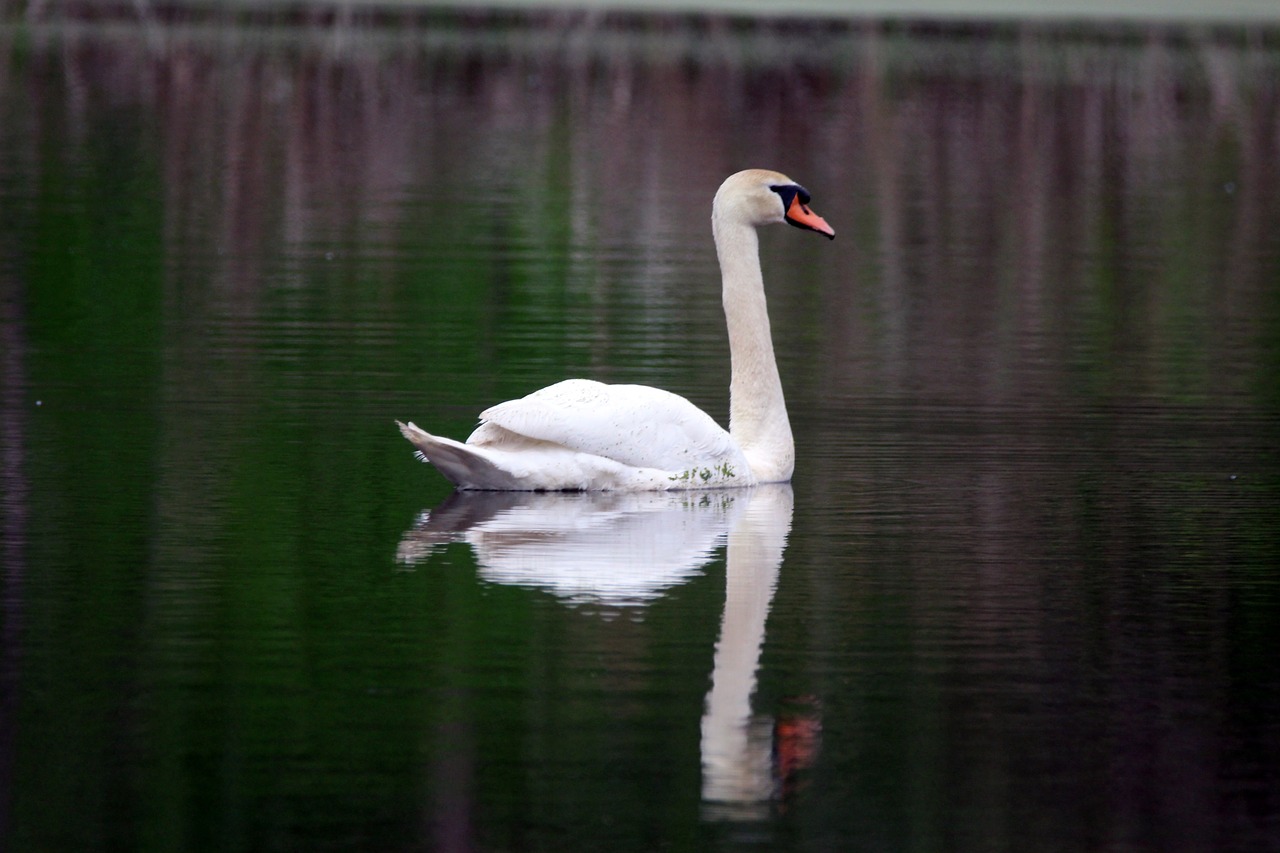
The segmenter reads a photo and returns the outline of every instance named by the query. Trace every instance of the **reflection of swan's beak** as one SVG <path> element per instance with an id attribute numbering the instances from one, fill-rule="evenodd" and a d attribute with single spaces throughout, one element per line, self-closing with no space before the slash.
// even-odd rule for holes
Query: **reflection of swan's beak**
<path id="1" fill-rule="evenodd" d="M 814 696 L 805 696 L 788 699 L 775 721 L 773 750 L 775 762 L 774 770 L 780 797 L 784 800 L 796 787 L 798 773 L 812 767 L 816 761 L 821 743 L 822 720 L 820 701 Z"/>

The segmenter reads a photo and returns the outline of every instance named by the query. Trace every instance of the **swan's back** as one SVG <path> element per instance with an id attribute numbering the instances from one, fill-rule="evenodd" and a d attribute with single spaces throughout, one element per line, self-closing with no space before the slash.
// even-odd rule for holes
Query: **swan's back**
<path id="1" fill-rule="evenodd" d="M 730 436 L 715 420 L 683 397 L 661 389 L 642 385 L 611 385 L 584 379 L 570 379 L 548 386 L 522 398 L 495 405 L 481 414 L 481 426 L 468 438 L 468 444 L 498 448 L 511 447 L 532 440 L 556 445 L 578 453 L 602 457 L 630 467 L 656 469 L 678 473 L 695 466 L 710 467 L 708 459 L 734 470 L 731 479 L 748 475 L 744 459 Z"/>
<path id="2" fill-rule="evenodd" d="M 748 460 L 732 438 L 713 419 L 684 398 L 661 389 L 637 385 L 608 385 L 590 380 L 569 379 L 519 399 L 499 404 L 482 413 L 482 423 L 464 443 L 430 434 L 411 423 L 399 425 L 404 436 L 417 447 L 420 454 L 460 489 L 521 490 L 601 490 L 642 491 L 753 485 L 755 481 Z"/>

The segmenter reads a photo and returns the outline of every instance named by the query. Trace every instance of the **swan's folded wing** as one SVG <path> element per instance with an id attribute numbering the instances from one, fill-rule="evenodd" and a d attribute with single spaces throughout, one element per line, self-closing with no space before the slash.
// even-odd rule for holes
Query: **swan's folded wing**
<path id="1" fill-rule="evenodd" d="M 589 380 L 576 379 L 560 382 L 519 399 L 498 404 L 481 413 L 482 424 L 467 443 L 496 444 L 519 437 L 554 443 L 578 452 L 601 456 L 631 466 L 672 471 L 737 453 L 731 438 L 711 417 L 684 398 L 661 389 L 637 385 L 609 385 Z"/>

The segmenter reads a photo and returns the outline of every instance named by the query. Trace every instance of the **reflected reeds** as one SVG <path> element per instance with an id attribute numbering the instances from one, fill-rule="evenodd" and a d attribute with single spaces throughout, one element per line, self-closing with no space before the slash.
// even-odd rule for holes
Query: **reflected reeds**
<path id="1" fill-rule="evenodd" d="M 715 326 L 714 294 L 687 293 L 689 282 L 714 278 L 703 207 L 721 176 L 747 163 L 776 162 L 811 185 L 833 220 L 850 224 L 837 262 L 819 270 L 790 246 L 777 250 L 814 278 L 799 293 L 775 295 L 775 319 L 795 365 L 822 363 L 797 379 L 848 393 L 968 395 L 982 386 L 1011 394 L 1010 376 L 1030 377 L 1038 394 L 1097 397 L 1246 395 L 1262 377 L 1241 368 L 1238 342 L 1274 333 L 1267 284 L 1275 270 L 1279 54 L 1273 30 L 1112 25 L 1109 29 L 1023 24 L 960 26 L 753 23 L 680 17 L 559 14 L 305 17 L 247 28 L 222 20 L 37 24 L 2 37 L 9 60 L 38 67 L 29 90 L 0 92 L 6 109 L 40 125 L 9 145 L 19 162 L 82 157 L 119 132 L 122 118 L 146 124 L 155 147 L 137 153 L 155 166 L 168 266 L 194 252 L 209 259 L 197 282 L 168 275 L 168 323 L 182 322 L 203 304 L 217 317 L 261 316 L 265 298 L 320 274 L 333 281 L 317 298 L 341 301 L 358 281 L 367 316 L 444 303 L 400 253 L 410 244 L 441 274 L 454 267 L 491 301 L 521 302 L 563 324 L 567 304 L 592 306 L 571 335 L 584 366 L 609 376 L 625 353 L 659 369 L 674 369 L 681 339 Z M 1036 365 L 1078 365 L 1081 376 L 1045 376 Z M 469 274 L 497 253 L 500 268 Z M 636 341 L 637 327 L 661 330 Z"/>

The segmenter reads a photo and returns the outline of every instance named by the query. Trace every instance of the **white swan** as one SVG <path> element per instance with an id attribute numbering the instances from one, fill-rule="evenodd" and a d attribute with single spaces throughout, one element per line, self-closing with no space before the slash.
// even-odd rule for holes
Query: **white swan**
<path id="1" fill-rule="evenodd" d="M 517 490 L 606 490 L 641 491 L 738 486 L 789 481 L 794 467 L 794 446 L 772 344 L 758 251 L 757 226 L 784 222 L 834 238 L 834 230 L 808 207 L 810 193 L 782 173 L 748 169 L 728 177 L 716 193 L 712 208 L 713 233 L 723 280 L 723 300 L 731 352 L 730 430 L 726 432 L 708 415 L 682 397 L 660 389 L 637 385 L 609 385 L 585 379 L 568 379 L 516 400 L 501 403 L 482 412 L 480 425 L 464 443 L 431 434 L 412 424 L 396 423 L 417 451 L 460 489 Z"/>

